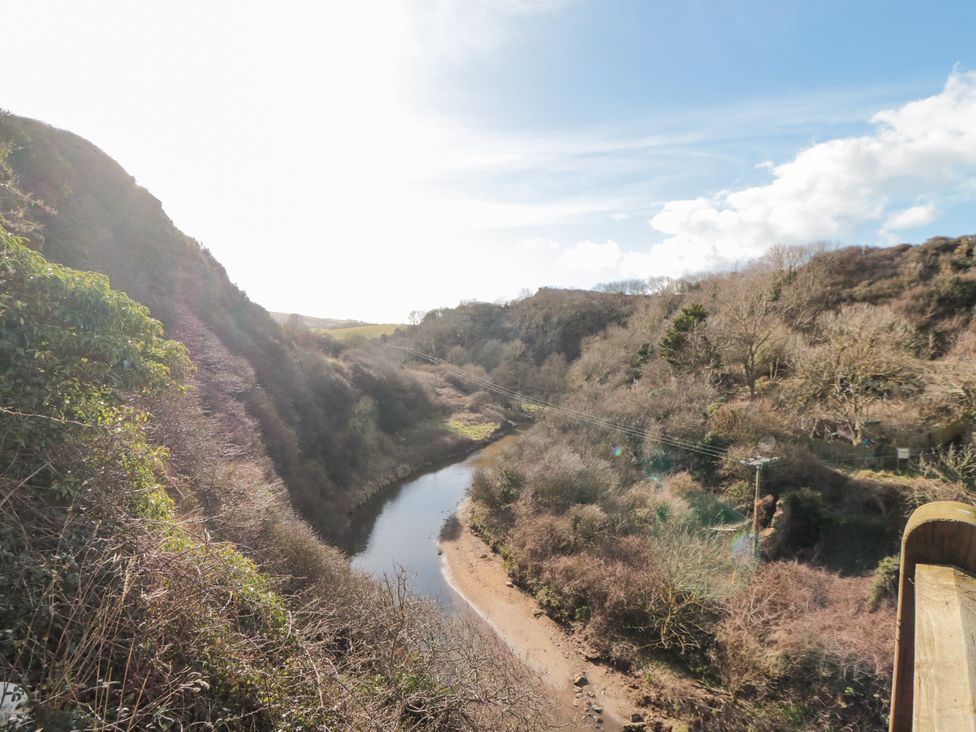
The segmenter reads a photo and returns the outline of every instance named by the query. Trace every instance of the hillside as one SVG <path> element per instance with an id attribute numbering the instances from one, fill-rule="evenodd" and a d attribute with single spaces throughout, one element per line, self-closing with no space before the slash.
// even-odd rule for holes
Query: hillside
<path id="1" fill-rule="evenodd" d="M 186 344 L 198 368 L 194 381 L 202 412 L 216 417 L 238 448 L 270 457 L 298 509 L 329 536 L 340 535 L 348 511 L 377 490 L 428 463 L 473 446 L 471 441 L 445 427 L 458 414 L 474 420 L 466 398 L 427 372 L 404 371 L 399 351 L 380 348 L 349 348 L 294 321 L 281 325 L 229 281 L 223 268 L 202 246 L 176 229 L 158 202 L 102 151 L 77 136 L 28 119 L 0 115 L 0 212 L 5 226 L 50 260 L 75 268 L 107 274 L 113 286 L 144 305 L 164 324 L 170 336 Z M 504 417 L 490 410 L 477 419 L 500 427 Z"/>
<path id="2" fill-rule="evenodd" d="M 352 327 L 370 325 L 364 321 L 343 319 L 323 318 L 291 313 L 292 314 L 274 312 L 268 312 L 274 320 L 280 325 L 284 325 L 290 321 L 294 321 L 307 328 L 312 329 L 329 330 Z"/>
<path id="3" fill-rule="evenodd" d="M 345 560 L 296 519 L 278 485 L 265 479 L 271 467 L 233 445 L 185 388 L 193 367 L 182 344 L 163 338 L 163 328 L 143 306 L 109 287 L 106 277 L 53 265 L 0 229 L 0 487 L 3 499 L 0 527 L 0 667 L 4 679 L 30 690 L 32 714 L 37 729 L 63 730 L 105 728 L 160 729 L 198 725 L 213 729 L 521 729 L 538 726 L 533 684 L 495 643 L 460 623 L 445 620 L 429 605 L 351 572 Z"/>
<path id="4" fill-rule="evenodd" d="M 549 318 L 526 318 L 515 305 L 506 312 L 479 307 L 436 313 L 407 335 L 417 353 L 501 396 L 538 399 L 537 424 L 510 449 L 500 465 L 478 476 L 471 491 L 475 529 L 504 559 L 512 580 L 583 641 L 589 655 L 634 675 L 645 704 L 708 729 L 879 729 L 885 726 L 894 625 L 891 601 L 899 538 L 908 513 L 922 501 L 948 498 L 971 502 L 976 485 L 976 321 L 976 236 L 887 248 L 781 249 L 737 272 L 671 282 L 650 295 L 630 295 L 628 316 L 605 323 L 591 335 L 564 332 L 559 323 L 575 324 L 573 294 L 550 291 Z M 750 559 L 749 521 L 753 508 L 754 468 L 741 462 L 757 455 L 775 459 L 762 473 L 760 564 Z M 557 339 L 576 360 L 548 356 L 541 344 Z M 896 447 L 909 448 L 911 459 L 898 461 Z"/>
<path id="5" fill-rule="evenodd" d="M 505 409 L 433 367 L 405 364 L 401 352 L 377 342 L 348 346 L 294 322 L 281 326 L 228 281 L 223 269 L 202 247 L 175 229 L 155 200 L 97 148 L 69 133 L 8 115 L 0 117 L 0 274 L 2 513 L 0 520 L 0 561 L 2 581 L 0 660 L 5 677 L 31 690 L 36 719 L 49 730 L 111 725 L 149 729 L 199 723 L 221 729 L 393 728 L 460 729 L 531 729 L 541 727 L 544 706 L 531 679 L 495 641 L 461 621 L 448 620 L 398 586 L 379 586 L 357 574 L 294 513 L 297 508 L 324 536 L 341 538 L 350 509 L 379 489 L 424 465 L 487 440 L 518 408 Z"/>

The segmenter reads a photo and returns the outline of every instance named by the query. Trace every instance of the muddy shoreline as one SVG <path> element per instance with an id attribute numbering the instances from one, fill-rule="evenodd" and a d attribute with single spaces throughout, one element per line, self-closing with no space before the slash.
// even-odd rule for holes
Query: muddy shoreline
<path id="1" fill-rule="evenodd" d="M 631 721 L 631 714 L 640 711 L 636 705 L 637 685 L 633 678 L 587 659 L 583 642 L 540 611 L 534 598 L 511 585 L 500 557 L 491 552 L 486 544 L 469 529 L 469 504 L 467 499 L 456 512 L 461 529 L 439 540 L 444 575 L 449 585 L 522 661 L 535 671 L 554 692 L 558 706 L 566 710 L 563 729 L 593 729 L 620 730 L 624 724 Z M 581 673 L 587 679 L 584 687 L 573 684 Z"/>

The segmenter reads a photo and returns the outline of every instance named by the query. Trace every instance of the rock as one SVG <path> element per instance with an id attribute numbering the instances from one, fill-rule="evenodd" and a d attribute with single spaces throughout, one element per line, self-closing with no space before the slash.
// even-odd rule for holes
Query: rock
<path id="1" fill-rule="evenodd" d="M 489 556 L 485 553 L 482 553 L 480 556 L 481 559 L 487 559 L 488 557 Z"/>
<path id="2" fill-rule="evenodd" d="M 643 722 L 644 718 L 642 714 L 638 712 L 631 713 L 631 722 Z"/>
<path id="3" fill-rule="evenodd" d="M 575 676 L 573 680 L 574 686 L 579 687 L 586 686 L 589 682 L 585 674 L 580 673 Z"/>
<path id="4" fill-rule="evenodd" d="M 513 588 L 514 587 L 514 583 L 511 581 L 506 581 L 505 586 L 509 588 Z"/>
<path id="5" fill-rule="evenodd" d="M 546 614 L 543 610 L 534 610 L 533 613 L 533 617 L 538 618 Z"/>
<path id="6" fill-rule="evenodd" d="M 597 713 L 597 714 L 601 714 L 603 712 L 603 708 L 602 706 L 597 704 L 593 704 L 592 707 L 593 711 Z"/>

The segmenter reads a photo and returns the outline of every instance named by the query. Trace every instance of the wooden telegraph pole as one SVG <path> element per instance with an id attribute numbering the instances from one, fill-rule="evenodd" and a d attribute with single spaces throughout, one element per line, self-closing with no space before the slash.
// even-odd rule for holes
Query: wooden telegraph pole
<path id="1" fill-rule="evenodd" d="M 763 467 L 778 460 L 780 458 L 772 457 L 758 457 L 740 460 L 740 463 L 755 468 L 755 484 L 754 505 L 752 535 L 752 541 L 753 555 L 757 560 L 759 557 L 759 530 L 760 532 L 759 520 L 761 493 L 761 475 Z"/>

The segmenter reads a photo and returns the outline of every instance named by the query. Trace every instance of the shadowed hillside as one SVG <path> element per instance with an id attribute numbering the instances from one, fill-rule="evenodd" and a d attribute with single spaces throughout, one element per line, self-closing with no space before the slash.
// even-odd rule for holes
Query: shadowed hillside
<path id="1" fill-rule="evenodd" d="M 280 324 L 229 281 L 222 266 L 199 244 L 176 229 L 156 200 L 98 148 L 77 136 L 34 121 L 7 115 L 0 117 L 0 212 L 7 227 L 52 261 L 108 275 L 113 286 L 149 307 L 173 338 L 185 342 L 199 367 L 197 378 L 203 409 L 224 418 L 224 428 L 242 448 L 266 450 L 298 508 L 330 536 L 341 532 L 347 512 L 381 486 L 400 479 L 414 469 L 474 444 L 445 425 L 455 411 L 466 412 L 463 395 L 453 403 L 433 376 L 404 371 L 398 351 L 377 347 L 367 350 L 348 347 L 292 321 Z M 481 421 L 501 425 L 501 416 L 492 413 Z"/>
<path id="2" fill-rule="evenodd" d="M 143 306 L 109 287 L 106 277 L 51 264 L 0 229 L 0 627 L 0 677 L 29 691 L 31 729 L 167 729 L 198 726 L 210 729 L 522 729 L 539 727 L 533 683 L 496 643 L 468 625 L 443 618 L 432 605 L 413 599 L 397 581 L 384 587 L 350 571 L 344 556 L 321 543 L 295 515 L 258 450 L 243 450 L 203 406 L 197 390 L 184 388 L 194 369 L 182 344 L 163 338 L 163 328 Z"/>

